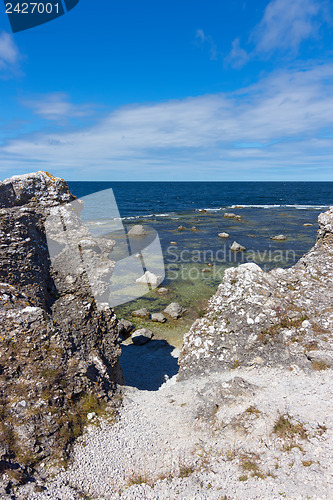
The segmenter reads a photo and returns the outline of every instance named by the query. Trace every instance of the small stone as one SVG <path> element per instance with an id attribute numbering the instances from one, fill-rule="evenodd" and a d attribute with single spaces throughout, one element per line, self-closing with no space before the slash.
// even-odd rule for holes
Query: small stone
<path id="1" fill-rule="evenodd" d="M 155 291 L 160 294 L 164 294 L 169 292 L 169 289 L 164 287 L 160 287 L 162 288 L 159 288 Z"/>
<path id="2" fill-rule="evenodd" d="M 187 229 L 185 226 L 181 225 L 179 226 L 178 226 L 177 230 L 182 231 Z"/>
<path id="3" fill-rule="evenodd" d="M 202 271 L 204 273 L 211 272 L 211 269 L 207 268 L 203 268 Z"/>
<path id="4" fill-rule="evenodd" d="M 140 237 L 146 236 L 148 233 L 146 229 L 145 229 L 143 225 L 134 225 L 128 232 L 128 234 L 129 236 Z"/>
<path id="5" fill-rule="evenodd" d="M 155 322 L 163 323 L 167 321 L 166 317 L 161 313 L 153 313 L 151 317 L 151 320 Z"/>
<path id="6" fill-rule="evenodd" d="M 130 334 L 134 327 L 132 323 L 129 321 L 124 319 L 120 319 L 118 322 L 118 331 L 119 335 L 125 336 Z"/>
<path id="7" fill-rule="evenodd" d="M 175 319 L 179 319 L 186 311 L 186 309 L 182 307 L 179 303 L 175 302 L 174 302 L 170 304 L 164 309 L 164 313 L 168 314 L 171 318 Z"/>
<path id="8" fill-rule="evenodd" d="M 150 315 L 149 311 L 145 308 L 143 308 L 136 310 L 132 311 L 132 316 L 137 317 L 144 319 L 149 319 Z"/>
<path id="9" fill-rule="evenodd" d="M 270 237 L 271 240 L 279 241 L 283 241 L 287 239 L 285 235 L 281 234 L 276 236 Z"/>
<path id="10" fill-rule="evenodd" d="M 170 244 L 173 245 L 177 245 L 178 243 L 174 241 L 171 241 Z"/>
<path id="11" fill-rule="evenodd" d="M 231 247 L 230 248 L 231 251 L 235 251 L 236 252 L 241 251 L 245 251 L 246 249 L 246 248 L 235 241 L 234 241 Z"/>
<path id="12" fill-rule="evenodd" d="M 218 233 L 218 237 L 221 238 L 229 238 L 230 236 L 228 233 L 224 232 L 220 233 Z"/>
<path id="13" fill-rule="evenodd" d="M 151 330 L 144 328 L 136 330 L 135 331 L 132 335 L 132 340 L 133 344 L 138 345 L 143 345 L 147 343 L 151 340 L 153 336 L 153 332 Z"/>
<path id="14" fill-rule="evenodd" d="M 198 228 L 196 226 L 192 226 L 191 229 L 191 231 L 195 231 L 193 232 L 198 231 Z"/>
<path id="15" fill-rule="evenodd" d="M 93 419 L 96 415 L 96 413 L 94 412 L 89 413 L 87 414 L 87 418 L 89 421 Z"/>
<path id="16" fill-rule="evenodd" d="M 304 223 L 303 226 L 306 227 L 310 227 L 314 225 L 310 223 L 309 223 Z"/>

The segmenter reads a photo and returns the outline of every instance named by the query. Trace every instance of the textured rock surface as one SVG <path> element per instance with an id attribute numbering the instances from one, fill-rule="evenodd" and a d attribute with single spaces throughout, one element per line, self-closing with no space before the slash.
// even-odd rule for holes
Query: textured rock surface
<path id="1" fill-rule="evenodd" d="M 86 268 L 81 261 L 77 266 L 69 265 L 74 256 L 71 245 L 60 246 L 55 262 L 51 264 L 46 240 L 45 227 L 46 219 L 54 209 L 62 210 L 62 205 L 74 200 L 65 181 L 55 178 L 44 171 L 33 174 L 12 177 L 0 184 L 0 396 L 1 400 L 0 417 L 0 470 L 20 472 L 27 476 L 37 470 L 41 460 L 62 458 L 70 443 L 80 433 L 89 411 L 101 409 L 114 396 L 117 382 L 121 381 L 121 372 L 118 361 L 119 354 L 117 321 L 113 310 L 108 307 L 98 308 L 88 282 Z M 100 239 L 93 241 L 89 234 L 89 240 L 82 240 L 82 248 L 86 245 L 94 259 L 104 244 L 111 249 L 114 243 Z M 87 236 L 85 229 L 79 226 L 79 236 Z M 8 485 L 14 481 L 9 473 Z M 69 217 L 65 224 L 72 223 Z"/>
<path id="2" fill-rule="evenodd" d="M 184 338 L 184 342 L 179 361 L 180 367 L 179 380 L 195 375 L 214 370 L 222 370 L 244 366 L 265 365 L 272 366 L 281 365 L 292 368 L 294 364 L 306 369 L 325 369 L 331 365 L 332 353 L 333 309 L 333 208 L 319 216 L 319 229 L 316 245 L 290 269 L 276 269 L 268 273 L 263 272 L 256 264 L 250 263 L 228 269 L 225 273 L 224 278 L 215 295 L 210 299 L 205 317 L 196 321 Z"/>
<path id="3" fill-rule="evenodd" d="M 174 319 L 179 319 L 186 311 L 186 309 L 182 307 L 179 303 L 175 302 L 172 302 L 174 303 L 170 303 L 164 310 L 164 313 Z"/>

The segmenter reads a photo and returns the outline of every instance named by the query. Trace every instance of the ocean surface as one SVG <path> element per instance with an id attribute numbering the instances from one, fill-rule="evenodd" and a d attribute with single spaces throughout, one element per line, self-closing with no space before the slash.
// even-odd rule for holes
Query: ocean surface
<path id="1" fill-rule="evenodd" d="M 312 247 L 316 239 L 318 215 L 333 205 L 333 182 L 119 182 L 68 182 L 70 189 L 79 198 L 98 192 L 90 214 L 88 206 L 85 216 L 86 220 L 92 219 L 103 226 L 110 215 L 104 191 L 112 188 L 118 209 L 119 222 L 128 231 L 133 224 L 143 224 L 157 232 L 162 249 L 165 269 L 165 278 L 162 284 L 170 290 L 168 294 L 160 295 L 154 290 L 141 297 L 118 306 L 116 310 L 118 316 L 132 320 L 131 311 L 145 306 L 151 312 L 161 312 L 170 302 L 177 301 L 187 308 L 187 314 L 177 322 L 169 321 L 163 325 L 154 324 L 155 337 L 166 339 L 174 345 L 180 344 L 183 335 L 194 320 L 203 314 L 207 301 L 215 292 L 226 268 L 248 262 L 254 262 L 266 271 L 279 267 L 288 267 L 294 265 L 300 257 Z M 231 252 L 230 247 L 234 240 L 246 248 L 246 252 Z M 123 248 L 120 238 L 111 257 L 115 260 L 123 258 L 117 250 Z M 228 219 L 223 216 L 227 211 L 241 216 L 241 220 Z M 286 235 L 286 241 L 275 241 L 270 238 L 280 234 Z M 138 320 L 136 327 L 151 327 L 151 323 Z M 218 238 L 219 232 L 226 232 L 231 236 L 227 239 Z M 109 234 L 111 238 L 118 240 L 115 234 Z M 179 230 L 178 226 L 185 226 L 185 230 Z M 137 286 L 134 280 L 132 288 Z"/>

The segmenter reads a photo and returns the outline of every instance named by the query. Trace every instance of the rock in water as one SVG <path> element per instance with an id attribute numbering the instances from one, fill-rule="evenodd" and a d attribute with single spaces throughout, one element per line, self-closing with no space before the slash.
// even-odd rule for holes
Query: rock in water
<path id="1" fill-rule="evenodd" d="M 218 237 L 223 238 L 229 238 L 230 235 L 228 233 L 224 232 L 220 233 L 218 233 Z"/>
<path id="2" fill-rule="evenodd" d="M 162 281 L 162 277 L 160 276 L 158 276 L 153 273 L 149 271 L 146 271 L 144 275 L 136 280 L 136 283 L 141 284 L 148 284 L 154 287 L 158 286 L 161 282 Z"/>
<path id="3" fill-rule="evenodd" d="M 148 235 L 148 233 L 144 226 L 142 225 L 135 225 L 128 231 L 128 235 L 130 236 L 139 237 L 143 237 Z"/>
<path id="4" fill-rule="evenodd" d="M 265 274 L 254 262 L 227 269 L 216 294 L 210 299 L 205 316 L 195 321 L 190 330 L 184 337 L 183 347 L 179 360 L 180 369 L 178 379 L 184 379 L 212 371 L 228 370 L 237 366 L 248 367 L 257 365 L 282 366 L 288 369 L 298 366 L 307 371 L 329 369 L 333 364 L 333 344 L 332 340 L 333 318 L 331 311 L 333 300 L 333 208 L 319 216 L 319 230 L 315 246 L 290 269 L 275 269 Z"/>
<path id="5" fill-rule="evenodd" d="M 239 215 L 237 215 L 233 213 L 224 213 L 224 218 L 228 218 L 238 220 L 238 221 L 242 219 L 243 218 Z"/>
<path id="6" fill-rule="evenodd" d="M 62 222 L 65 227 L 76 225 L 78 238 L 84 240 L 92 257 L 92 264 L 103 264 L 101 248 L 113 246 L 113 242 L 94 239 L 82 225 L 77 214 L 70 215 L 62 206 L 76 199 L 69 191 L 66 182 L 45 172 L 39 172 L 20 176 L 15 176 L 0 183 L 0 323 L 1 327 L 0 344 L 0 379 L 1 411 L 4 424 L 0 430 L 0 461 L 2 469 L 15 468 L 24 474 L 32 471 L 31 466 L 38 470 L 39 461 L 65 456 L 68 446 L 82 430 L 88 413 L 101 410 L 106 403 L 113 398 L 117 382 L 123 382 L 119 361 L 120 349 L 117 343 L 118 332 L 116 315 L 106 304 L 102 309 L 98 309 L 90 288 L 83 263 L 74 261 L 74 251 L 70 244 L 59 244 L 58 254 L 51 265 L 47 243 L 45 226 L 47 219 L 54 210 L 64 215 Z M 108 270 L 112 271 L 113 262 L 108 261 Z"/>
<path id="7" fill-rule="evenodd" d="M 234 241 L 230 248 L 231 251 L 239 252 L 240 251 L 245 251 L 246 249 L 246 248 L 235 241 Z"/>
<path id="8" fill-rule="evenodd" d="M 179 319 L 186 311 L 186 309 L 182 307 L 179 303 L 175 302 L 174 302 L 170 304 L 165 308 L 164 312 L 172 318 L 175 319 Z"/>
<path id="9" fill-rule="evenodd" d="M 281 234 L 279 235 L 277 235 L 269 238 L 272 240 L 281 241 L 283 241 L 287 239 L 285 235 Z"/>
<path id="10" fill-rule="evenodd" d="M 147 319 L 151 316 L 150 315 L 149 311 L 145 308 L 141 308 L 141 309 L 136 310 L 131 313 L 133 317 L 138 317 L 143 319 Z"/>
<path id="11" fill-rule="evenodd" d="M 155 322 L 158 322 L 163 323 L 167 321 L 165 316 L 161 313 L 153 313 L 151 317 L 151 320 Z"/>
<path id="12" fill-rule="evenodd" d="M 133 332 L 132 337 L 133 344 L 138 345 L 143 345 L 147 343 L 151 340 L 153 336 L 153 332 L 151 330 L 144 328 L 136 330 Z"/>

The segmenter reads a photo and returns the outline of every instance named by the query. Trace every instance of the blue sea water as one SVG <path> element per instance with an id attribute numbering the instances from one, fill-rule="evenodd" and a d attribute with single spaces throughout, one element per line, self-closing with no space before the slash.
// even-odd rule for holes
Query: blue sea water
<path id="1" fill-rule="evenodd" d="M 333 204 L 333 182 L 87 182 L 74 181 L 67 183 L 75 196 L 82 197 L 103 190 L 112 188 L 122 217 L 148 216 L 152 214 L 166 214 L 192 211 L 198 209 L 216 209 L 241 205 L 266 208 L 295 207 L 299 209 L 324 209 L 328 206 Z"/>

